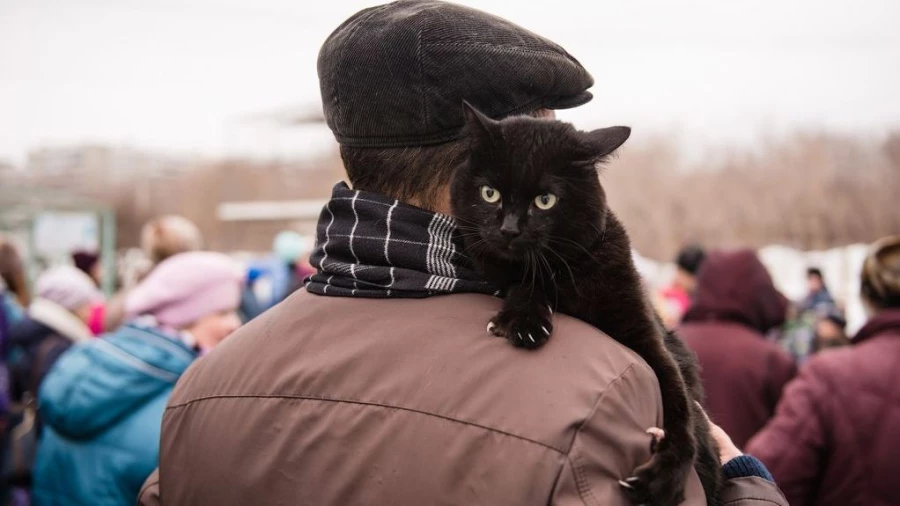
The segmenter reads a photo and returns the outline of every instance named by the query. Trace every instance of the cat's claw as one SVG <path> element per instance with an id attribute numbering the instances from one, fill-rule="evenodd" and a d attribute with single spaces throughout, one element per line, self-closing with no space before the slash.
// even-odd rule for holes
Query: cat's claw
<path id="1" fill-rule="evenodd" d="M 552 333 L 552 323 L 545 313 L 530 311 L 514 312 L 504 311 L 494 317 L 488 327 L 488 332 L 493 335 L 503 337 L 510 341 L 514 346 L 530 349 L 536 349 L 546 343 Z M 540 310 L 544 306 L 538 306 Z"/>
<path id="2" fill-rule="evenodd" d="M 634 505 L 649 504 L 663 506 L 676 506 L 682 503 L 684 498 L 684 488 L 683 484 L 686 480 L 687 468 L 676 470 L 659 469 L 659 467 L 648 464 L 640 467 L 635 471 L 635 475 L 619 482 L 625 494 Z M 660 453 L 655 453 L 652 459 L 656 460 L 660 458 Z"/>
<path id="3" fill-rule="evenodd" d="M 650 449 L 651 453 L 656 453 L 659 447 L 659 445 L 665 437 L 665 430 L 655 427 L 651 427 L 645 431 L 653 437 L 650 444 Z"/>
<path id="4" fill-rule="evenodd" d="M 633 490 L 635 488 L 624 480 L 619 480 L 618 482 L 621 487 L 629 490 Z"/>

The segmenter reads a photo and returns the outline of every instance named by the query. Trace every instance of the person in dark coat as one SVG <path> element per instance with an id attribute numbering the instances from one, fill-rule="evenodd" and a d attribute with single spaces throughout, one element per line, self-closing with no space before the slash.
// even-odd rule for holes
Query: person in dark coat
<path id="1" fill-rule="evenodd" d="M 792 506 L 843 506 L 852 505 L 883 506 L 900 504 L 900 464 L 896 458 L 900 445 L 900 352 L 900 235 L 877 240 L 864 262 L 860 295 L 871 317 L 854 337 L 850 346 L 818 353 L 803 366 L 798 377 L 787 386 L 774 418 L 748 444 L 748 450 L 763 460 L 771 470 Z"/>
<path id="2" fill-rule="evenodd" d="M 8 351 L 13 399 L 21 402 L 28 393 L 33 399 L 43 378 L 58 358 L 75 343 L 89 341 L 93 336 L 86 323 L 90 316 L 90 309 L 102 296 L 91 278 L 80 270 L 70 266 L 62 266 L 51 269 L 38 278 L 36 286 L 37 297 L 28 308 L 24 317 L 10 329 Z"/>
<path id="3" fill-rule="evenodd" d="M 769 330 L 782 324 L 786 317 L 788 301 L 775 287 L 768 272 L 751 249 L 730 251 L 714 251 L 707 256 L 698 276 L 698 284 L 693 304 L 686 314 L 678 333 L 696 354 L 702 368 L 701 375 L 707 397 L 707 407 L 711 418 L 725 430 L 740 448 L 773 416 L 783 386 L 796 374 L 795 362 L 775 344 L 766 340 L 765 335 Z"/>

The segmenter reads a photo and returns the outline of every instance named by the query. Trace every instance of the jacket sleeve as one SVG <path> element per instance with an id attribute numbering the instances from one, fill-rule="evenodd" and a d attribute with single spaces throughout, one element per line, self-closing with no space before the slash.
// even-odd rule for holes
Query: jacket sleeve
<path id="1" fill-rule="evenodd" d="M 805 506 L 811 504 L 819 472 L 820 456 L 825 449 L 826 424 L 828 419 L 827 413 L 831 408 L 828 390 L 813 360 L 802 368 L 798 377 L 787 386 L 773 419 L 748 443 L 746 451 L 764 462 L 793 506 Z"/>
<path id="2" fill-rule="evenodd" d="M 720 506 L 789 506 L 788 501 L 775 484 L 765 479 L 758 477 L 740 477 L 726 480 L 720 496 Z"/>
<path id="3" fill-rule="evenodd" d="M 159 469 L 157 468 L 147 479 L 142 487 L 138 497 L 137 506 L 161 506 L 162 504 L 159 491 Z"/>
<path id="4" fill-rule="evenodd" d="M 631 506 L 618 482 L 630 476 L 635 468 L 649 460 L 651 437 L 646 432 L 647 428 L 662 425 L 661 395 L 656 377 L 644 362 L 634 362 L 599 394 L 592 411 L 581 424 L 568 451 L 563 457 L 563 463 L 550 503 L 555 506 Z M 691 472 L 686 490 L 686 505 L 702 505 L 706 502 L 697 474 Z"/>
<path id="5" fill-rule="evenodd" d="M 642 362 L 633 364 L 602 392 L 591 413 L 580 427 L 564 460 L 550 504 L 554 506 L 632 506 L 618 484 L 619 480 L 629 477 L 634 469 L 650 459 L 650 437 L 646 432 L 647 428 L 662 425 L 662 405 L 658 382 L 653 372 Z M 725 482 L 721 497 L 723 506 L 789 506 L 775 483 L 758 477 L 736 477 Z M 705 495 L 696 472 L 692 472 L 686 485 L 684 505 L 705 505 Z"/>

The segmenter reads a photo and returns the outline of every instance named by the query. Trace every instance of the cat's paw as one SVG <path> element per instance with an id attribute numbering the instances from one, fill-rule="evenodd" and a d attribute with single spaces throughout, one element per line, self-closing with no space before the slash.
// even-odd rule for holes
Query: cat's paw
<path id="1" fill-rule="evenodd" d="M 684 490 L 690 468 L 690 462 L 682 463 L 680 458 L 673 458 L 671 447 L 667 449 L 657 434 L 649 431 L 653 437 L 651 448 L 656 449 L 662 446 L 661 451 L 654 454 L 649 462 L 637 468 L 632 476 L 619 482 L 626 495 L 633 504 L 655 506 L 675 506 L 681 504 L 684 500 Z"/>
<path id="2" fill-rule="evenodd" d="M 496 336 L 506 338 L 515 346 L 530 349 L 538 348 L 546 343 L 552 333 L 552 314 L 549 310 L 539 311 L 517 312 L 502 311 L 490 321 L 487 328 L 488 332 Z"/>

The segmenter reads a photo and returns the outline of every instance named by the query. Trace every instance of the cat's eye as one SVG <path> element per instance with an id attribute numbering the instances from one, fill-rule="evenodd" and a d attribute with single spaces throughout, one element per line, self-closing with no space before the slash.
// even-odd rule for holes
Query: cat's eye
<path id="1" fill-rule="evenodd" d="M 489 186 L 485 185 L 481 187 L 481 195 L 484 200 L 489 203 L 493 204 L 499 202 L 501 198 L 500 192 Z"/>
<path id="2" fill-rule="evenodd" d="M 534 202 L 535 202 L 536 207 L 542 210 L 547 210 L 551 208 L 556 204 L 558 199 L 554 194 L 550 193 L 545 193 L 535 198 Z"/>

